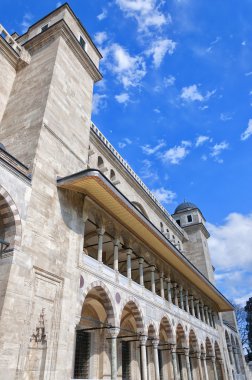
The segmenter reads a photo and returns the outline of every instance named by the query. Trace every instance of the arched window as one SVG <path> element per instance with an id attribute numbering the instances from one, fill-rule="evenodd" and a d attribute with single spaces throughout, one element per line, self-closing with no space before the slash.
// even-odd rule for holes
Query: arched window
<path id="1" fill-rule="evenodd" d="M 104 166 L 104 162 L 101 156 L 98 156 L 98 159 L 97 164 L 99 169 L 103 168 Z"/>
<path id="2" fill-rule="evenodd" d="M 115 173 L 113 169 L 111 169 L 110 172 L 110 179 L 112 182 L 115 181 L 116 177 Z"/>

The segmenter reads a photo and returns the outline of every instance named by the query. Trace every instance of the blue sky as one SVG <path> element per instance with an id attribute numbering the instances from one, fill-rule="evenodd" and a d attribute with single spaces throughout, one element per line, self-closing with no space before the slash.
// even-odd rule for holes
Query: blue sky
<path id="1" fill-rule="evenodd" d="M 73 0 L 69 3 L 104 55 L 100 68 L 105 79 L 95 86 L 93 120 L 101 130 L 171 213 L 184 198 L 197 204 L 207 219 L 211 235 L 210 246 L 216 272 L 217 286 L 229 297 L 240 303 L 252 295 L 252 153 L 252 26 L 251 22 L 252 4 L 250 0 L 236 1 L 166 0 L 88 0 L 82 1 Z M 60 2 L 45 0 L 41 2 L 0 0 L 0 22 L 10 31 L 24 32 L 28 26 L 54 9 Z"/>

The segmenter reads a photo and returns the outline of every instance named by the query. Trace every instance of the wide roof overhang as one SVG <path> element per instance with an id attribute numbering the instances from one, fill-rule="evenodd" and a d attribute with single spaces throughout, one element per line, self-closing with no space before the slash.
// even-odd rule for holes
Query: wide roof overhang
<path id="1" fill-rule="evenodd" d="M 82 193 L 87 195 L 123 225 L 162 259 L 172 266 L 198 288 L 215 303 L 219 311 L 232 311 L 233 307 L 231 304 L 201 272 L 169 241 L 127 198 L 99 171 L 94 169 L 88 169 L 63 178 L 58 178 L 57 183 L 57 187 L 77 192 Z"/>

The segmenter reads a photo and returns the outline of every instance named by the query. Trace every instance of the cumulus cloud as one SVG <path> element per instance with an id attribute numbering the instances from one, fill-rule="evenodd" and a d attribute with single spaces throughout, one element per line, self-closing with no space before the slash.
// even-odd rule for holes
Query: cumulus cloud
<path id="1" fill-rule="evenodd" d="M 94 37 L 95 42 L 100 45 L 101 45 L 106 41 L 108 37 L 106 32 L 104 31 L 102 32 L 97 32 Z"/>
<path id="2" fill-rule="evenodd" d="M 165 15 L 161 12 L 159 8 L 156 0 L 116 0 L 116 2 L 119 7 L 124 13 L 126 17 L 130 17 L 134 18 L 137 22 L 139 31 L 149 32 L 150 28 L 160 29 L 164 25 L 171 22 L 171 15 Z"/>
<path id="3" fill-rule="evenodd" d="M 215 94 L 216 90 L 210 91 L 206 91 L 208 92 L 204 95 L 201 93 L 196 84 L 194 84 L 187 87 L 183 87 L 181 91 L 181 99 L 182 99 L 188 102 L 193 102 L 197 101 L 202 102 L 206 101 L 212 96 Z"/>
<path id="4" fill-rule="evenodd" d="M 143 146 L 141 146 L 143 153 L 145 153 L 147 155 L 151 155 L 155 153 L 160 150 L 160 149 L 166 145 L 164 141 L 165 140 L 160 140 L 157 145 L 152 147 L 148 144 Z"/>
<path id="5" fill-rule="evenodd" d="M 103 9 L 102 11 L 97 17 L 98 20 L 101 21 L 107 17 L 107 13 L 108 13 L 106 9 Z"/>
<path id="6" fill-rule="evenodd" d="M 172 203 L 175 199 L 177 195 L 176 194 L 176 193 L 170 190 L 164 188 L 164 187 L 160 187 L 162 188 L 159 188 L 152 190 L 152 192 L 159 202 L 163 203 L 164 204 L 168 204 Z"/>
<path id="7" fill-rule="evenodd" d="M 123 47 L 117 43 L 113 43 L 113 44 L 107 47 L 103 52 L 105 56 L 105 63 L 108 68 L 115 74 L 119 82 L 126 88 L 139 86 L 142 79 L 146 74 L 146 66 L 143 58 L 138 55 L 132 57 L 127 50 Z"/>
<path id="8" fill-rule="evenodd" d="M 126 105 L 128 103 L 129 99 L 129 94 L 127 93 L 122 93 L 118 95 L 115 95 L 115 98 L 117 102 L 121 104 L 125 104 Z"/>
<path id="9" fill-rule="evenodd" d="M 153 165 L 151 161 L 146 159 L 142 161 L 142 166 L 140 172 L 140 176 L 141 174 L 142 179 L 148 179 L 154 182 L 158 180 L 159 178 L 157 173 L 154 169 L 153 171 Z"/>
<path id="10" fill-rule="evenodd" d="M 95 93 L 93 97 L 93 112 L 94 114 L 98 114 L 102 108 L 103 109 L 106 108 L 107 104 L 107 100 L 106 102 L 107 96 L 105 94 L 101 94 Z"/>
<path id="11" fill-rule="evenodd" d="M 32 18 L 33 20 L 33 15 L 30 13 L 25 13 L 22 20 L 21 25 L 21 29 L 22 33 L 25 33 L 31 24 Z"/>
<path id="12" fill-rule="evenodd" d="M 207 136 L 201 135 L 202 136 L 198 136 L 196 140 L 195 146 L 198 147 L 204 144 L 205 142 L 210 140 L 211 139 Z"/>
<path id="13" fill-rule="evenodd" d="M 184 143 L 183 141 L 180 145 L 176 146 L 173 147 L 165 151 L 164 153 L 160 154 L 160 156 L 161 160 L 165 163 L 175 164 L 179 164 L 189 153 L 189 148 L 188 150 L 189 145 Z"/>
<path id="14" fill-rule="evenodd" d="M 146 51 L 147 56 L 152 56 L 153 61 L 153 65 L 157 68 L 159 67 L 163 60 L 166 54 L 172 55 L 173 54 L 176 47 L 176 42 L 173 41 L 169 39 L 160 39 L 153 42 L 151 48 Z"/>
<path id="15" fill-rule="evenodd" d="M 222 141 L 222 142 L 218 144 L 218 143 L 214 145 L 211 149 L 211 153 L 210 154 L 215 160 L 215 161 L 219 163 L 223 163 L 223 159 L 222 159 L 219 157 L 221 153 L 229 148 L 229 143 L 225 142 L 227 141 Z"/>
<path id="16" fill-rule="evenodd" d="M 174 76 L 170 75 L 169 76 L 164 78 L 164 86 L 166 87 L 170 87 L 174 85 L 176 80 L 176 78 Z"/>
<path id="17" fill-rule="evenodd" d="M 241 134 L 241 140 L 244 141 L 248 139 L 252 134 L 252 119 L 249 119 L 248 126 L 246 130 Z"/>

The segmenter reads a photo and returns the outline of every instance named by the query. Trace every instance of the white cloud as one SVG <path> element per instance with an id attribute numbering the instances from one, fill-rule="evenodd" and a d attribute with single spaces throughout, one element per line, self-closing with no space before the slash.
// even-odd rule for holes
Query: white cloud
<path id="1" fill-rule="evenodd" d="M 56 4 L 56 6 L 57 8 L 61 6 L 62 4 L 62 2 L 58 1 Z"/>
<path id="2" fill-rule="evenodd" d="M 211 151 L 210 156 L 214 158 L 216 162 L 221 163 L 223 163 L 223 159 L 222 159 L 219 157 L 222 152 L 223 151 L 228 149 L 230 144 L 225 141 L 222 142 L 218 144 L 215 144 L 211 149 Z"/>
<path id="3" fill-rule="evenodd" d="M 173 192 L 173 191 L 166 189 L 163 187 L 153 190 L 152 191 L 152 192 L 159 202 L 166 204 L 169 204 L 173 202 L 176 197 L 176 193 Z"/>
<path id="4" fill-rule="evenodd" d="M 165 87 L 170 87 L 174 85 L 176 80 L 176 78 L 174 76 L 170 75 L 169 76 L 164 78 L 164 83 Z"/>
<path id="5" fill-rule="evenodd" d="M 104 32 L 97 32 L 94 37 L 95 42 L 100 45 L 101 45 L 106 41 L 108 37 L 106 32 L 102 31 Z"/>
<path id="6" fill-rule="evenodd" d="M 160 39 L 153 42 L 151 48 L 146 51 L 147 56 L 152 56 L 153 60 L 153 63 L 156 68 L 158 68 L 162 62 L 166 54 L 172 55 L 174 52 L 176 46 L 175 42 L 169 39 Z"/>
<path id="7" fill-rule="evenodd" d="M 252 134 L 252 119 L 249 119 L 248 126 L 246 130 L 241 134 L 241 140 L 244 141 L 248 139 Z"/>
<path id="8" fill-rule="evenodd" d="M 252 75 L 252 71 L 245 73 L 245 76 L 251 76 Z"/>
<path id="9" fill-rule="evenodd" d="M 125 104 L 126 105 L 128 103 L 129 99 L 129 94 L 127 93 L 122 93 L 120 94 L 115 96 L 116 101 L 121 104 Z"/>
<path id="10" fill-rule="evenodd" d="M 153 163 L 149 160 L 146 159 L 142 161 L 142 166 L 140 172 L 142 178 L 144 179 L 148 179 L 154 182 L 158 180 L 159 178 L 157 173 L 155 172 L 157 171 L 153 171 L 152 164 Z"/>
<path id="11" fill-rule="evenodd" d="M 188 102 L 192 102 L 197 101 L 201 102 L 206 101 L 212 96 L 215 94 L 216 90 L 210 91 L 206 91 L 208 92 L 204 95 L 200 92 L 197 85 L 195 84 L 192 85 L 187 87 L 183 87 L 181 91 L 181 95 L 180 95 L 182 99 Z"/>
<path id="12" fill-rule="evenodd" d="M 229 113 L 221 113 L 220 116 L 220 120 L 224 122 L 231 120 L 232 120 L 232 115 Z"/>
<path id="13" fill-rule="evenodd" d="M 154 111 L 154 112 L 158 114 L 162 113 L 161 112 L 158 108 L 156 108 L 152 110 Z"/>
<path id="14" fill-rule="evenodd" d="M 96 93 L 93 97 L 93 112 L 94 114 L 98 114 L 102 108 L 103 109 L 106 108 L 107 104 L 106 99 L 107 97 L 104 93 L 103 95 Z"/>
<path id="15" fill-rule="evenodd" d="M 156 146 L 152 147 L 148 144 L 147 145 L 141 146 L 143 153 L 145 153 L 147 155 L 151 155 L 155 153 L 159 150 L 166 145 L 164 141 L 162 140 L 160 140 Z"/>
<path id="16" fill-rule="evenodd" d="M 118 143 L 119 148 L 123 149 L 125 147 L 128 145 L 131 145 L 132 144 L 132 140 L 126 137 L 125 139 L 124 137 L 122 141 Z"/>
<path id="17" fill-rule="evenodd" d="M 108 47 L 104 50 L 105 56 L 105 63 L 110 70 L 115 74 L 117 78 L 122 84 L 126 88 L 139 86 L 142 79 L 146 74 L 146 66 L 144 61 L 142 57 L 138 56 L 131 56 L 126 49 L 125 49 L 120 45 L 115 43 Z"/>
<path id="18" fill-rule="evenodd" d="M 175 146 L 169 149 L 159 156 L 164 163 L 179 164 L 189 153 L 189 151 L 185 145 L 181 144 L 182 145 Z"/>
<path id="19" fill-rule="evenodd" d="M 33 15 L 30 13 L 25 13 L 22 20 L 21 24 L 22 30 L 21 28 L 22 33 L 25 33 L 31 24 L 32 18 L 33 20 Z"/>
<path id="20" fill-rule="evenodd" d="M 209 247 L 214 266 L 220 270 L 240 269 L 245 270 L 252 268 L 252 257 L 251 253 L 252 241 L 252 214 L 244 215 L 237 213 L 230 213 L 227 217 L 222 225 L 218 226 L 213 224 L 208 223 L 207 227 L 211 235 L 209 242 Z"/>
<path id="21" fill-rule="evenodd" d="M 160 10 L 157 5 L 157 0 L 116 0 L 117 4 L 124 13 L 126 17 L 133 17 L 137 22 L 139 31 L 148 32 L 150 28 L 160 29 L 164 25 L 171 22 L 171 17 L 169 14 L 165 16 Z"/>
<path id="22" fill-rule="evenodd" d="M 103 9 L 102 11 L 97 17 L 98 20 L 101 21 L 107 17 L 107 13 L 108 13 L 106 9 Z"/>
<path id="23" fill-rule="evenodd" d="M 195 146 L 198 147 L 200 146 L 210 139 L 208 136 L 200 135 L 202 136 L 198 136 L 196 140 Z"/>

